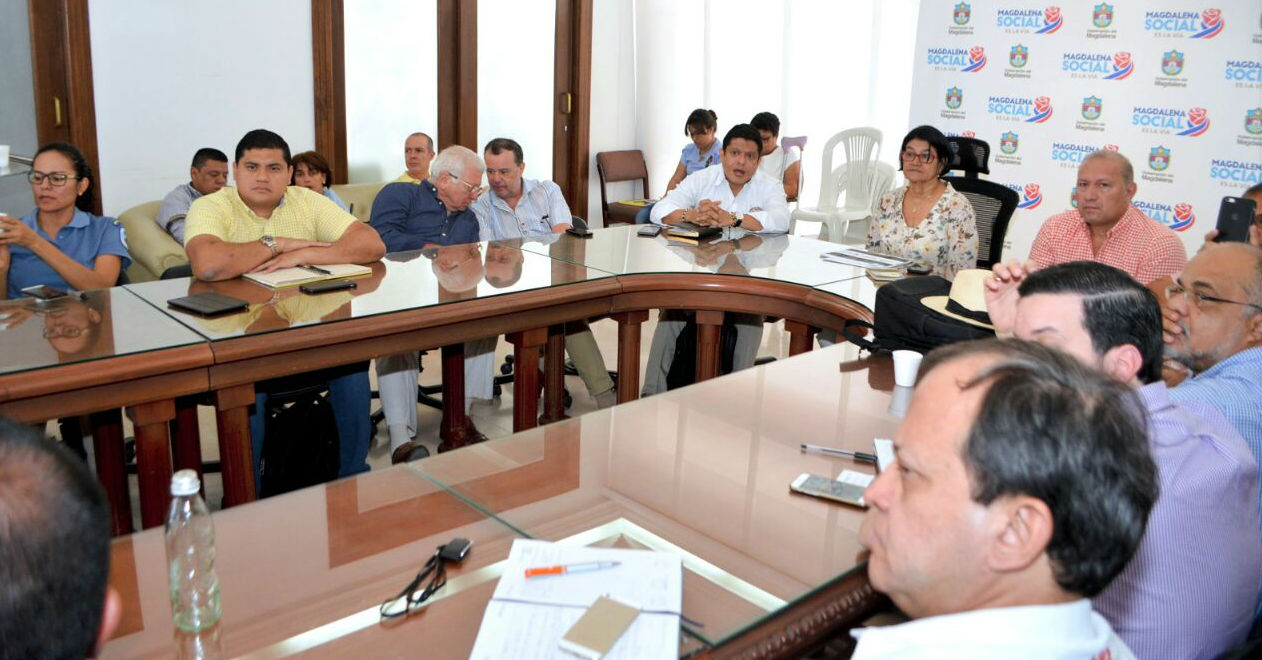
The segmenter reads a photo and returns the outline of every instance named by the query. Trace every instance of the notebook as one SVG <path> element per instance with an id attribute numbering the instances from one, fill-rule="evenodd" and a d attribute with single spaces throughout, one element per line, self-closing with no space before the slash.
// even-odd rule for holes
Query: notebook
<path id="1" fill-rule="evenodd" d="M 666 228 L 668 238 L 672 237 L 687 238 L 697 240 L 719 235 L 723 230 L 719 227 L 705 227 L 689 223 L 682 223 L 678 225 L 668 225 Z"/>
<path id="2" fill-rule="evenodd" d="M 281 269 L 265 273 L 245 273 L 244 278 L 271 288 L 280 288 L 291 287 L 312 282 L 360 277 L 372 274 L 372 267 L 354 264 L 326 264 L 318 266 L 300 266 Z"/>

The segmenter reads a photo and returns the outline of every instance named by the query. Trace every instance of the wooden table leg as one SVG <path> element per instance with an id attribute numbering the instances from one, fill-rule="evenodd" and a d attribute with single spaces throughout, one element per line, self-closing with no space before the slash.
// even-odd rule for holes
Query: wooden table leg
<path id="1" fill-rule="evenodd" d="M 641 325 L 648 317 L 647 309 L 616 314 L 612 317 L 618 322 L 618 358 L 617 397 L 619 404 L 638 399 L 640 387 L 640 359 Z"/>
<path id="2" fill-rule="evenodd" d="M 819 329 L 801 322 L 785 319 L 785 326 L 790 334 L 790 341 L 789 356 L 797 355 L 812 350 L 816 335 L 819 331 Z"/>
<path id="3" fill-rule="evenodd" d="M 445 346 L 441 348 L 443 394 L 442 399 L 442 419 L 440 423 L 440 443 L 437 450 L 443 452 L 487 439 L 474 426 L 465 414 L 465 371 L 464 343 Z"/>
<path id="4" fill-rule="evenodd" d="M 135 431 L 138 482 L 141 505 L 142 525 L 145 529 L 162 525 L 165 520 L 169 499 L 169 489 L 172 473 L 169 429 L 168 424 L 175 416 L 174 400 L 166 399 L 133 406 L 127 410 L 132 418 Z"/>
<path id="5" fill-rule="evenodd" d="M 213 402 L 216 412 L 225 508 L 254 501 L 256 496 L 249 417 L 249 406 L 253 405 L 255 396 L 254 385 L 250 383 L 217 390 L 213 394 Z"/>
<path id="6" fill-rule="evenodd" d="M 197 403 L 203 399 L 203 395 L 197 395 L 177 397 L 175 401 L 175 418 L 170 425 L 172 430 L 172 457 L 175 470 L 192 469 L 196 471 L 202 483 L 202 495 L 205 496 L 205 487 L 197 412 Z"/>
<path id="7" fill-rule="evenodd" d="M 724 318 L 724 312 L 718 311 L 703 310 L 696 313 L 697 335 L 697 349 L 696 382 L 701 382 L 715 377 L 719 374 L 720 346 L 721 330 Z"/>
<path id="8" fill-rule="evenodd" d="M 132 514 L 129 493 L 129 486 L 125 462 L 123 427 L 121 414 L 118 408 L 90 414 L 94 455 L 98 477 L 102 484 L 109 502 L 111 517 L 111 533 L 115 536 L 130 534 L 133 530 Z"/>
<path id="9" fill-rule="evenodd" d="M 538 420 L 540 424 L 546 424 L 569 418 L 564 411 L 564 375 L 565 341 L 566 333 L 564 324 L 549 326 L 544 356 L 544 411 Z"/>
<path id="10" fill-rule="evenodd" d="M 537 393 L 539 389 L 539 373 L 536 367 L 539 362 L 540 348 L 546 344 L 548 337 L 548 328 L 538 328 L 525 331 L 511 333 L 505 336 L 514 346 L 514 363 L 515 367 L 514 390 L 513 431 L 518 432 L 535 427 L 537 423 Z"/>

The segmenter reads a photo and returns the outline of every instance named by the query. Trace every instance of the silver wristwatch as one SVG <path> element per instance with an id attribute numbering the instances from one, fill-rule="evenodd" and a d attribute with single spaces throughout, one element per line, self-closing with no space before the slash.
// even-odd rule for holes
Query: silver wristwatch
<path id="1" fill-rule="evenodd" d="M 277 241 L 272 235 L 264 235 L 259 238 L 260 243 L 269 249 L 273 258 L 277 255 Z"/>

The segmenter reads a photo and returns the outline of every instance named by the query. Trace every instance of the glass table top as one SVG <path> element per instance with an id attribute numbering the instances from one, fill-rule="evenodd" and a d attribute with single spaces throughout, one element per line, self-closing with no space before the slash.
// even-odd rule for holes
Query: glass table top
<path id="1" fill-rule="evenodd" d="M 559 261 L 500 244 L 475 243 L 391 254 L 372 266 L 373 275 L 355 279 L 355 289 L 312 295 L 301 293 L 297 287 L 272 289 L 241 278 L 220 282 L 205 282 L 184 278 L 125 285 L 129 290 L 210 340 L 220 340 L 459 302 L 610 278 L 612 274 L 571 262 Z M 168 308 L 169 299 L 211 291 L 249 301 L 248 311 L 208 318 Z"/>
<path id="2" fill-rule="evenodd" d="M 44 302 L 29 297 L 0 302 L 0 374 L 28 371 L 201 343 L 204 339 L 124 288 L 115 288 L 83 292 Z"/>
<path id="3" fill-rule="evenodd" d="M 841 344 L 727 376 L 409 464 L 418 471 L 525 536 L 560 542 L 653 549 L 679 553 L 684 565 L 684 615 L 703 626 L 683 625 L 686 632 L 708 646 L 721 643 L 861 566 L 857 533 L 863 512 L 790 493 L 788 484 L 802 472 L 836 476 L 842 468 L 871 473 L 874 466 L 800 451 L 801 442 L 870 451 L 874 437 L 892 437 L 900 412 L 891 405 L 893 385 L 887 360 L 856 361 L 856 348 Z M 794 552 L 785 553 L 785 539 L 792 539 Z"/>
<path id="4" fill-rule="evenodd" d="M 810 286 L 849 279 L 863 274 L 863 268 L 823 261 L 820 255 L 838 248 L 837 244 L 782 234 L 755 234 L 741 229 L 727 229 L 719 238 L 696 245 L 667 240 L 663 235 L 651 238 L 637 236 L 637 226 L 621 226 L 594 231 L 592 237 L 585 239 L 566 234 L 547 236 L 528 241 L 508 241 L 504 245 L 519 246 L 523 250 L 617 274 L 691 272 L 766 278 Z"/>

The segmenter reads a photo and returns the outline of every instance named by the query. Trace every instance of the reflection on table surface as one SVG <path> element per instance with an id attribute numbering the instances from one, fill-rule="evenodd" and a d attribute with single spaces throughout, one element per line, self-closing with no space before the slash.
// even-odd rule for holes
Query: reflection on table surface
<path id="1" fill-rule="evenodd" d="M 185 278 L 126 285 L 130 290 L 208 339 L 217 340 L 267 333 L 290 328 L 341 321 L 537 289 L 569 285 L 611 277 L 609 273 L 495 244 L 473 243 L 391 254 L 373 265 L 373 275 L 354 279 L 356 288 L 316 295 L 302 293 L 297 287 L 274 289 L 241 278 L 219 282 L 206 282 Z M 208 318 L 168 308 L 167 300 L 211 291 L 248 301 L 251 307 L 243 312 Z"/>
<path id="2" fill-rule="evenodd" d="M 593 237 L 585 239 L 566 234 L 528 241 L 508 241 L 504 245 L 520 246 L 522 250 L 582 264 L 588 267 L 620 275 L 642 273 L 699 272 L 765 278 L 812 286 L 856 277 L 864 273 L 857 267 L 823 261 L 820 255 L 838 248 L 837 244 L 780 234 L 757 234 L 739 229 L 726 229 L 721 236 L 694 245 L 667 239 L 663 234 L 653 238 L 639 237 L 635 226 L 621 226 L 593 232 Z"/>
<path id="3" fill-rule="evenodd" d="M 843 469 L 871 472 L 870 465 L 798 451 L 801 442 L 870 450 L 872 437 L 889 437 L 898 421 L 887 412 L 891 382 L 887 360 L 856 362 L 853 347 L 835 346 L 573 419 L 400 466 L 214 513 L 219 577 L 223 595 L 222 645 L 228 657 L 467 657 L 513 538 L 530 537 L 567 543 L 662 550 L 680 554 L 684 565 L 684 615 L 703 626 L 684 625 L 680 640 L 681 656 L 724 641 L 860 567 L 857 533 L 863 512 L 788 492 L 788 484 L 801 472 L 834 476 Z M 111 582 L 124 595 L 125 619 L 104 657 L 169 657 L 173 648 L 161 530 L 151 530 L 115 541 Z M 403 587 L 437 546 L 458 535 L 475 541 L 469 557 L 450 572 L 448 585 L 424 611 L 397 623 L 378 624 L 376 605 Z"/>
<path id="4" fill-rule="evenodd" d="M 205 340 L 121 287 L 76 293 L 47 301 L 40 301 L 30 297 L 0 302 L 0 373 L 21 372 L 199 343 Z"/>
<path id="5" fill-rule="evenodd" d="M 673 551 L 685 558 L 684 615 L 705 625 L 686 629 L 706 644 L 719 644 L 858 565 L 857 531 L 863 512 L 788 493 L 789 483 L 802 472 L 836 476 L 843 468 L 871 472 L 871 465 L 799 452 L 803 442 L 871 451 L 873 437 L 891 437 L 898 420 L 888 412 L 892 382 L 886 360 L 855 364 L 853 347 L 836 346 L 778 362 L 419 462 L 413 466 L 531 538 Z"/>

